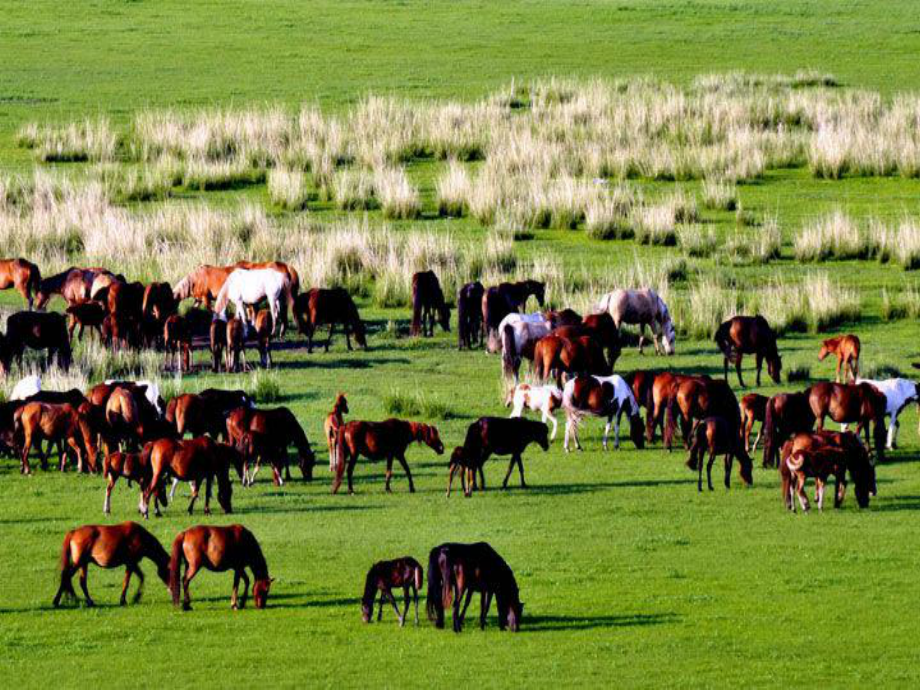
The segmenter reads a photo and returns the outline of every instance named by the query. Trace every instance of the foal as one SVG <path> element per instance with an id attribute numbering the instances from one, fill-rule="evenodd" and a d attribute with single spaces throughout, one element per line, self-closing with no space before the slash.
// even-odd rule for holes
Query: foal
<path id="1" fill-rule="evenodd" d="M 103 475 L 107 483 L 104 504 L 104 514 L 109 515 L 111 511 L 111 494 L 119 477 L 124 477 L 129 481 L 137 481 L 142 491 L 149 485 L 152 473 L 149 464 L 140 453 L 128 453 L 119 451 L 105 455 L 103 466 Z"/>
<path id="2" fill-rule="evenodd" d="M 746 451 L 749 453 L 755 452 L 758 444 L 763 433 L 763 429 L 767 405 L 769 398 L 760 394 L 753 393 L 744 395 L 740 403 L 740 411 Z M 761 422 L 761 427 L 755 439 L 752 447 L 750 441 L 750 436 L 755 422 Z"/>
<path id="3" fill-rule="evenodd" d="M 509 394 L 505 402 L 506 407 L 512 407 L 511 418 L 520 418 L 525 408 L 534 411 L 540 411 L 543 424 L 551 422 L 552 426 L 551 441 L 555 439 L 557 431 L 557 422 L 554 416 L 554 411 L 560 408 L 562 403 L 562 390 L 554 385 L 532 386 L 528 384 L 518 384 Z"/>
<path id="4" fill-rule="evenodd" d="M 730 478 L 733 459 L 737 455 L 740 465 L 740 477 L 746 485 L 752 485 L 752 460 L 743 447 L 735 426 L 721 417 L 710 416 L 699 421 L 692 430 L 693 441 L 691 445 L 687 466 L 698 471 L 698 491 L 702 493 L 703 454 L 708 450 L 707 476 L 709 491 L 713 490 L 711 472 L 717 455 L 724 454 L 725 475 L 724 479 L 725 487 L 730 489 Z"/>
<path id="5" fill-rule="evenodd" d="M 327 442 L 329 454 L 329 472 L 335 472 L 336 443 L 338 428 L 344 424 L 344 415 L 349 412 L 347 401 L 345 394 L 340 392 L 336 398 L 332 410 L 327 416 L 324 421 L 324 432 Z"/>
<path id="6" fill-rule="evenodd" d="M 419 625 L 418 606 L 418 592 L 423 583 L 423 570 L 421 565 L 412 557 L 403 557 L 389 561 L 380 561 L 374 564 L 367 573 L 361 607 L 363 622 L 369 623 L 372 617 L 375 598 L 379 591 L 380 597 L 377 621 L 381 621 L 384 600 L 388 599 L 392 605 L 402 628 L 410 605 L 410 589 L 414 600 L 415 610 L 415 624 Z M 401 615 L 392 592 L 393 587 L 403 587 L 405 607 Z"/>
<path id="7" fill-rule="evenodd" d="M 828 355 L 832 354 L 836 356 L 837 362 L 834 382 L 841 383 L 841 369 L 843 369 L 843 378 L 845 383 L 852 376 L 854 384 L 859 375 L 859 361 L 861 345 L 859 339 L 856 335 L 849 334 L 824 340 L 817 359 L 822 362 Z"/>

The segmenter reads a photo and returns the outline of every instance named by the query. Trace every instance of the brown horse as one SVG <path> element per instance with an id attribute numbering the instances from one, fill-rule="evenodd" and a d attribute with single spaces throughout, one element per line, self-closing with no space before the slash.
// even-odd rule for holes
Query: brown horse
<path id="1" fill-rule="evenodd" d="M 210 344 L 210 349 L 212 356 L 212 372 L 216 373 L 220 371 L 221 363 L 226 345 L 227 337 L 227 323 L 226 319 L 216 318 L 211 323 L 209 336 Z"/>
<path id="2" fill-rule="evenodd" d="M 69 306 L 93 298 L 92 287 L 94 280 L 102 270 L 86 269 L 71 267 L 55 275 L 42 279 L 38 283 L 38 288 L 35 294 L 35 309 L 43 310 L 54 295 L 60 295 Z"/>
<path id="3" fill-rule="evenodd" d="M 156 566 L 159 577 L 168 587 L 169 581 L 169 556 L 157 539 L 136 522 L 124 522 L 117 525 L 86 525 L 67 532 L 63 541 L 60 563 L 60 586 L 53 600 L 53 607 L 58 608 L 64 595 L 76 599 L 76 594 L 73 588 L 72 579 L 75 572 L 80 571 L 80 584 L 87 606 L 94 606 L 94 602 L 89 593 L 87 586 L 88 568 L 91 563 L 105 569 L 117 568 L 124 566 L 126 570 L 119 603 L 123 606 L 127 604 L 127 592 L 132 574 L 141 581 L 132 603 L 137 603 L 142 595 L 144 576 L 138 565 L 145 558 L 149 558 Z"/>
<path id="4" fill-rule="evenodd" d="M 84 329 L 89 328 L 96 331 L 101 341 L 103 339 L 102 326 L 107 314 L 106 307 L 101 303 L 93 300 L 68 306 L 65 312 L 68 316 L 68 335 L 71 340 L 75 330 L 79 325 L 78 339 L 82 340 Z"/>
<path id="5" fill-rule="evenodd" d="M 432 270 L 415 273 L 412 278 L 412 306 L 413 310 L 410 333 L 414 337 L 421 335 L 428 337 L 433 336 L 436 319 L 444 331 L 449 332 L 450 328 L 450 307 L 446 304 L 440 284 L 436 275 Z"/>
<path id="6" fill-rule="evenodd" d="M 167 318 L 164 324 L 163 335 L 164 343 L 167 354 L 165 360 L 165 366 L 171 366 L 175 369 L 177 365 L 180 372 L 187 372 L 191 370 L 191 357 L 192 333 L 190 325 L 184 316 L 173 314 Z"/>
<path id="7" fill-rule="evenodd" d="M 834 507 L 839 509 L 845 496 L 847 470 L 854 482 L 857 501 L 860 508 L 868 508 L 870 497 L 875 491 L 875 469 L 870 460 L 868 453 L 855 434 L 819 432 L 815 434 L 807 433 L 798 434 L 784 444 L 780 466 L 781 485 L 784 505 L 790 510 L 795 511 L 795 495 L 805 512 L 810 508 L 804 488 L 807 477 L 814 477 L 816 484 L 816 499 L 819 509 L 823 511 L 823 502 L 825 487 L 830 475 L 835 477 Z"/>
<path id="8" fill-rule="evenodd" d="M 178 304 L 174 296 L 172 286 L 167 282 L 152 282 L 145 287 L 142 300 L 142 312 L 145 318 L 151 319 L 162 325 L 167 317 L 177 312 Z"/>
<path id="9" fill-rule="evenodd" d="M 180 606 L 180 578 L 184 596 L 182 603 L 183 610 L 191 610 L 189 588 L 190 582 L 201 568 L 216 572 L 234 571 L 234 578 L 231 605 L 234 610 L 245 607 L 250 581 L 245 568 L 251 569 L 254 581 L 252 591 L 254 604 L 257 609 L 265 608 L 273 579 L 269 577 L 267 564 L 260 546 L 254 535 L 242 525 L 236 524 L 224 527 L 199 525 L 179 533 L 174 540 L 169 565 L 169 585 L 174 605 Z M 240 579 L 244 584 L 242 597 L 237 597 Z M 186 568 L 184 576 L 180 573 L 184 564 Z"/>
<path id="10" fill-rule="evenodd" d="M 345 333 L 348 351 L 352 350 L 350 336 L 353 332 L 357 344 L 366 349 L 367 345 L 364 325 L 360 318 L 355 303 L 345 290 L 341 288 L 325 289 L 313 288 L 297 297 L 294 304 L 294 316 L 300 332 L 308 338 L 308 353 L 312 353 L 314 332 L 319 325 L 329 324 L 329 336 L 324 349 L 328 352 L 336 324 L 342 324 Z"/>
<path id="11" fill-rule="evenodd" d="M 527 280 L 513 283 L 505 282 L 485 290 L 481 300 L 482 320 L 482 332 L 486 336 L 497 331 L 499 324 L 508 314 L 522 310 L 526 304 L 528 297 L 533 295 L 537 300 L 541 308 L 544 304 L 545 296 L 545 283 L 533 280 Z"/>
<path id="12" fill-rule="evenodd" d="M 599 314 L 593 314 L 586 316 L 580 323 L 555 327 L 554 334 L 570 338 L 574 336 L 589 336 L 604 348 L 610 370 L 613 371 L 616 362 L 622 351 L 619 332 L 612 318 L 607 312 Z"/>
<path id="13" fill-rule="evenodd" d="M 347 401 L 345 394 L 340 392 L 335 399 L 332 410 L 327 416 L 324 421 L 324 434 L 326 438 L 329 455 L 329 472 L 335 472 L 336 443 L 338 429 L 344 422 L 344 415 L 349 412 Z"/>
<path id="14" fill-rule="evenodd" d="M 254 321 L 254 332 L 260 356 L 260 363 L 263 368 L 272 368 L 272 363 L 271 351 L 272 345 L 273 321 L 269 309 L 261 309 L 256 313 Z"/>
<path id="15" fill-rule="evenodd" d="M 0 260 L 0 291 L 14 288 L 20 293 L 31 311 L 33 306 L 33 295 L 38 292 L 41 276 L 37 266 L 25 259 L 17 258 Z"/>
<path id="16" fill-rule="evenodd" d="M 777 350 L 776 335 L 762 315 L 752 316 L 736 316 L 722 323 L 716 332 L 714 339 L 724 356 L 724 370 L 725 380 L 728 381 L 728 368 L 730 360 L 735 363 L 739 386 L 746 387 L 742 380 L 741 369 L 744 354 L 754 354 L 756 358 L 756 384 L 760 387 L 763 362 L 766 358 L 769 374 L 775 383 L 780 383 L 781 365 L 781 358 Z"/>
<path id="17" fill-rule="evenodd" d="M 61 368 L 66 370 L 70 368 L 72 354 L 65 317 L 60 313 L 19 312 L 10 315 L 7 321 L 7 331 L 4 347 L 0 348 L 0 363 L 7 372 L 14 360 L 21 364 L 25 347 L 37 350 L 47 350 L 47 360 L 49 365 L 52 357 L 56 356 L 58 364 Z"/>
<path id="18" fill-rule="evenodd" d="M 227 321 L 226 330 L 226 370 L 229 372 L 238 372 L 246 368 L 245 357 L 245 333 L 246 327 L 241 318 L 235 317 Z"/>
<path id="19" fill-rule="evenodd" d="M 405 618 L 408 613 L 411 593 L 415 603 L 415 624 L 419 625 L 418 606 L 418 592 L 423 585 L 423 570 L 421 564 L 411 557 L 403 557 L 395 560 L 375 562 L 367 573 L 361 605 L 363 622 L 369 623 L 372 617 L 375 600 L 379 591 L 380 597 L 377 621 L 381 621 L 384 601 L 387 600 L 391 603 L 398 618 L 400 627 L 404 625 Z M 403 587 L 405 607 L 401 614 L 392 592 L 393 587 Z"/>
<path id="20" fill-rule="evenodd" d="M 26 404 L 14 413 L 15 437 L 23 439 L 21 455 L 21 474 L 32 474 L 28 460 L 33 444 L 37 445 L 43 470 L 47 465 L 47 457 L 41 447 L 41 440 L 47 440 L 51 445 L 56 444 L 61 448 L 60 469 L 64 469 L 66 465 L 66 455 L 63 450 L 64 443 L 75 451 L 78 463 L 78 470 L 82 472 L 84 468 L 84 449 L 86 454 L 86 461 L 90 471 L 96 472 L 96 459 L 97 449 L 95 441 L 96 434 L 92 428 L 88 419 L 69 403 L 57 404 L 33 402 Z"/>
<path id="21" fill-rule="evenodd" d="M 513 469 L 516 465 L 519 471 L 521 487 L 526 488 L 522 459 L 522 454 L 531 443 L 536 443 L 545 451 L 549 449 L 548 428 L 545 423 L 518 418 L 482 417 L 468 427 L 463 446 L 456 448 L 452 454 L 449 466 L 447 496 L 450 495 L 454 475 L 460 472 L 465 496 L 470 497 L 474 486 L 475 476 L 479 474 L 481 490 L 486 490 L 482 467 L 491 455 L 511 455 L 509 465 L 501 488 L 506 488 Z"/>
<path id="22" fill-rule="evenodd" d="M 343 424 L 338 430 L 336 475 L 332 487 L 332 494 L 337 493 L 342 481 L 342 476 L 347 470 L 348 492 L 353 493 L 353 474 L 358 457 L 363 456 L 372 461 L 386 460 L 386 476 L 385 491 L 390 494 L 393 462 L 397 459 L 407 475 L 410 493 L 414 493 L 415 489 L 411 473 L 405 457 L 406 448 L 414 441 L 426 444 L 438 455 L 443 455 L 444 449 L 437 428 L 431 425 L 390 418 L 381 422 L 354 421 Z"/>
<path id="23" fill-rule="evenodd" d="M 534 347 L 532 370 L 538 380 L 544 382 L 553 376 L 557 386 L 561 387 L 563 374 L 571 376 L 586 375 L 608 376 L 612 373 L 601 346 L 592 336 L 584 335 L 571 338 L 554 334 L 550 334 L 538 340 Z M 570 326 L 565 329 L 556 329 L 567 331 Z"/>
<path id="24" fill-rule="evenodd" d="M 835 355 L 837 360 L 835 376 L 835 382 L 840 382 L 841 369 L 843 369 L 844 381 L 848 380 L 851 374 L 854 384 L 859 375 L 859 362 L 861 345 L 858 336 L 850 334 L 824 340 L 817 359 L 822 362 L 829 354 Z"/>
<path id="25" fill-rule="evenodd" d="M 480 628 L 484 629 L 492 598 L 495 597 L 500 630 L 518 631 L 521 625 L 524 605 L 520 600 L 518 586 L 512 570 L 501 556 L 486 542 L 470 544 L 446 543 L 432 549 L 429 556 L 427 598 L 426 607 L 429 620 L 434 621 L 437 628 L 443 628 L 445 621 L 445 609 L 453 604 L 453 630 L 461 633 L 463 621 L 474 591 L 481 592 Z M 460 600 L 466 598 L 461 611 Z"/>
<path id="26" fill-rule="evenodd" d="M 812 412 L 817 420 L 818 431 L 823 430 L 826 417 L 830 416 L 832 420 L 841 424 L 857 423 L 856 434 L 865 431 L 866 447 L 874 449 L 879 460 L 883 459 L 886 440 L 885 416 L 887 407 L 887 400 L 885 395 L 869 383 L 853 384 L 843 384 L 823 382 L 814 385 L 806 390 Z M 870 425 L 874 426 L 870 440 Z"/>
<path id="27" fill-rule="evenodd" d="M 570 326 L 576 326 L 581 325 L 584 321 L 580 314 L 571 309 L 567 308 L 560 310 L 548 310 L 543 313 L 544 318 L 549 321 L 552 328 L 555 329 Z"/>
<path id="28" fill-rule="evenodd" d="M 239 406 L 227 415 L 225 425 L 229 441 L 233 444 L 239 446 L 245 435 L 249 434 L 257 457 L 253 458 L 249 456 L 244 459 L 242 478 L 245 484 L 253 484 L 261 460 L 265 460 L 272 466 L 275 485 L 282 485 L 281 472 L 282 465 L 285 472 L 285 480 L 290 481 L 287 453 L 289 446 L 294 446 L 298 455 L 298 465 L 305 481 L 311 481 L 315 464 L 315 455 L 301 426 L 292 412 L 286 407 L 260 410 Z M 250 459 L 256 459 L 256 466 L 247 478 L 248 463 Z"/>
<path id="29" fill-rule="evenodd" d="M 643 426 L 638 403 L 625 379 L 616 375 L 606 377 L 582 376 L 569 380 L 563 390 L 562 406 L 566 413 L 566 425 L 564 441 L 564 450 L 568 453 L 570 436 L 574 438 L 576 450 L 582 450 L 578 437 L 577 430 L 585 416 L 604 417 L 606 422 L 603 438 L 603 448 L 607 451 L 610 427 L 615 422 L 615 434 L 614 447 L 619 450 L 619 434 L 621 418 L 624 413 L 628 416 L 630 424 L 630 437 L 637 449 L 644 448 Z"/>
<path id="30" fill-rule="evenodd" d="M 765 420 L 766 413 L 766 409 L 769 398 L 760 394 L 753 393 L 743 396 L 740 405 L 740 411 L 746 452 L 751 453 L 755 452 L 759 442 L 763 433 L 763 424 Z M 761 427 L 752 446 L 750 442 L 750 438 L 755 422 L 761 422 Z"/>
<path id="31" fill-rule="evenodd" d="M 781 446 L 787 438 L 794 434 L 802 432 L 809 432 L 813 429 L 816 419 L 811 407 L 807 393 L 799 392 L 778 394 L 771 397 L 766 406 L 761 432 L 764 438 L 763 453 L 763 467 L 774 467 L 779 465 L 779 451 Z"/>
<path id="32" fill-rule="evenodd" d="M 192 298 L 197 305 L 204 305 L 205 309 L 210 310 L 212 303 L 216 298 L 227 278 L 237 267 L 233 266 L 223 267 L 208 265 L 202 265 L 180 280 L 173 289 L 173 296 L 176 304 L 188 298 Z"/>
<path id="33" fill-rule="evenodd" d="M 649 372 L 641 377 L 640 384 L 640 392 L 645 391 L 645 403 L 647 411 L 646 428 L 646 441 L 650 443 L 654 442 L 656 429 L 660 428 L 663 438 L 666 430 L 665 426 L 667 407 L 676 393 L 677 387 L 684 380 L 701 378 L 697 376 L 678 374 L 668 371 L 662 372 Z M 641 404 L 643 397 L 636 396 L 637 401 Z M 632 386 L 635 394 L 636 380 L 634 379 Z"/>
<path id="34" fill-rule="evenodd" d="M 140 440 L 142 428 L 140 409 L 132 391 L 126 388 L 118 387 L 110 394 L 105 407 L 105 418 L 112 440 L 119 443 L 129 443 Z"/>
<path id="35" fill-rule="evenodd" d="M 741 426 L 740 409 L 737 399 L 727 382 L 704 377 L 686 378 L 677 382 L 668 404 L 664 439 L 665 447 L 671 449 L 674 433 L 679 420 L 685 448 L 689 449 L 690 434 L 694 420 L 701 420 L 710 417 L 721 417 L 728 423 L 740 447 L 743 443 Z"/>
<path id="36" fill-rule="evenodd" d="M 104 514 L 109 515 L 111 511 L 111 495 L 117 481 L 122 476 L 130 482 L 135 480 L 139 485 L 142 491 L 148 486 L 152 475 L 151 469 L 142 454 L 117 451 L 106 454 L 103 463 L 103 476 L 107 482 L 104 503 Z"/>
<path id="37" fill-rule="evenodd" d="M 180 438 L 188 433 L 194 437 L 208 434 L 215 439 L 222 437 L 226 430 L 225 419 L 228 412 L 199 394 L 186 393 L 178 395 L 169 402 L 166 411 L 166 420 L 175 427 L 176 432 Z"/>
<path id="38" fill-rule="evenodd" d="M 481 326 L 482 322 L 482 303 L 485 290 L 483 286 L 478 280 L 464 285 L 458 292 L 457 302 L 458 322 L 458 349 L 462 350 L 464 348 L 471 349 L 474 343 L 482 344 Z"/>
<path id="39" fill-rule="evenodd" d="M 725 474 L 724 479 L 725 487 L 730 489 L 730 477 L 734 456 L 738 457 L 740 469 L 740 476 L 745 485 L 753 484 L 752 469 L 752 460 L 740 443 L 736 427 L 721 417 L 708 417 L 697 422 L 692 431 L 693 440 L 690 449 L 687 465 L 690 469 L 698 470 L 698 491 L 702 493 L 702 479 L 704 460 L 703 455 L 707 450 L 710 458 L 706 464 L 708 485 L 709 490 L 713 491 L 712 476 L 712 468 L 717 455 L 723 454 Z"/>

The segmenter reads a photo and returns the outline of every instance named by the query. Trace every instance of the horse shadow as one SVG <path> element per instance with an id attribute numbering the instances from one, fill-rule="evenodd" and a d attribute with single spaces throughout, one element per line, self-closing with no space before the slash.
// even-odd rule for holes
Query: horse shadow
<path id="1" fill-rule="evenodd" d="M 337 504 L 335 505 L 305 505 L 285 507 L 276 506 L 272 507 L 262 505 L 255 507 L 239 509 L 234 507 L 234 514 L 293 514 L 335 512 L 364 511 L 380 510 L 383 506 L 381 505 L 369 505 Z"/>
<path id="2" fill-rule="evenodd" d="M 326 360 L 312 360 L 308 358 L 280 362 L 276 363 L 275 368 L 282 369 L 304 370 L 317 369 L 369 369 L 379 365 L 398 364 L 411 364 L 411 359 L 403 357 L 365 357 L 360 359 L 339 358 Z"/>
<path id="3" fill-rule="evenodd" d="M 695 480 L 689 477 L 685 479 L 635 480 L 612 482 L 566 483 L 542 485 L 528 485 L 526 491 L 536 494 L 545 495 L 570 495 L 592 493 L 613 489 L 630 488 L 653 488 L 666 486 L 689 485 L 694 484 Z"/>
<path id="4" fill-rule="evenodd" d="M 521 632 L 548 632 L 641 627 L 674 623 L 679 622 L 681 617 L 672 612 L 645 614 L 631 614 L 592 616 L 538 615 L 532 616 L 525 614 Z"/>
<path id="5" fill-rule="evenodd" d="M 311 599 L 307 592 L 293 592 L 289 593 L 271 594 L 269 607 L 281 609 L 302 609 L 325 608 L 356 607 L 361 604 L 361 597 L 344 597 L 325 599 Z"/>
<path id="6" fill-rule="evenodd" d="M 877 510 L 880 512 L 913 512 L 920 511 L 920 495 L 906 495 L 902 496 L 894 496 L 889 499 L 887 499 L 875 508 L 870 507 L 870 510 Z"/>

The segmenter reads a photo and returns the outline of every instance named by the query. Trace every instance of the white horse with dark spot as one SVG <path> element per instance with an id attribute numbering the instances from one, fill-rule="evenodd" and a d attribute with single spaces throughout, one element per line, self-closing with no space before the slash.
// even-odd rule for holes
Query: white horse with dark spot
<path id="1" fill-rule="evenodd" d="M 598 305 L 600 311 L 609 313 L 618 329 L 624 324 L 638 325 L 640 330 L 639 353 L 643 353 L 646 325 L 652 332 L 656 353 L 674 354 L 676 334 L 673 323 L 667 306 L 655 291 L 649 288 L 643 289 L 622 289 L 614 291 L 602 297 Z"/>
<path id="2" fill-rule="evenodd" d="M 551 440 L 555 439 L 557 431 L 557 422 L 553 413 L 557 409 L 561 407 L 563 394 L 561 389 L 552 384 L 538 386 L 522 383 L 515 386 L 509 394 L 506 400 L 506 407 L 512 407 L 511 418 L 521 418 L 525 408 L 535 412 L 540 412 L 543 423 L 551 422 L 552 426 Z"/>
<path id="3" fill-rule="evenodd" d="M 282 306 L 282 298 L 286 306 L 291 300 L 291 286 L 289 278 L 284 274 L 273 269 L 237 269 L 228 276 L 217 296 L 214 308 L 216 318 L 226 319 L 226 309 L 229 302 L 234 304 L 236 315 L 243 323 L 247 335 L 250 328 L 246 306 L 255 306 L 264 298 L 268 303 L 272 318 L 272 332 L 273 336 L 278 327 Z"/>
<path id="4" fill-rule="evenodd" d="M 520 366 L 523 359 L 533 360 L 534 348 L 537 341 L 551 332 L 552 328 L 550 322 L 546 320 L 537 322 L 519 321 L 507 323 L 501 328 L 500 332 L 502 355 L 502 372 L 507 377 L 513 377 L 516 385 L 518 383 Z"/>
<path id="5" fill-rule="evenodd" d="M 897 436 L 899 425 L 897 419 L 901 411 L 911 403 L 917 403 L 920 409 L 920 390 L 918 390 L 918 384 L 913 381 L 902 378 L 895 378 L 883 380 L 875 380 L 856 378 L 855 384 L 867 383 L 879 390 L 886 398 L 886 416 L 890 417 L 887 436 L 886 449 L 891 450 L 897 447 Z"/>

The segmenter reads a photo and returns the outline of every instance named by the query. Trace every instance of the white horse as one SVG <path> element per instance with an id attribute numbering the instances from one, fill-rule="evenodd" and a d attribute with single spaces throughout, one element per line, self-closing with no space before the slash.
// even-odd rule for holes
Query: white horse
<path id="1" fill-rule="evenodd" d="M 539 339 L 549 334 L 552 328 L 548 320 L 538 322 L 518 321 L 507 324 L 499 331 L 502 345 L 502 367 L 503 373 L 506 377 L 513 376 L 515 384 L 518 384 L 520 367 L 522 358 L 533 359 L 534 346 Z"/>
<path id="2" fill-rule="evenodd" d="M 500 352 L 502 348 L 501 335 L 506 325 L 512 325 L 518 323 L 549 323 L 542 312 L 538 312 L 527 314 L 523 314 L 516 312 L 511 312 L 500 321 L 498 327 L 494 331 L 490 331 L 486 344 L 486 349 L 491 355 Z"/>
<path id="3" fill-rule="evenodd" d="M 281 299 L 285 300 L 284 305 L 291 302 L 291 287 L 289 277 L 273 269 L 237 269 L 228 276 L 217 296 L 214 307 L 215 317 L 225 319 L 228 302 L 233 302 L 237 316 L 243 322 L 245 333 L 248 334 L 250 327 L 246 306 L 256 304 L 263 299 L 267 299 L 272 318 L 272 332 L 273 336 L 278 326 L 282 307 Z"/>
<path id="4" fill-rule="evenodd" d="M 598 305 L 600 311 L 609 313 L 618 329 L 625 323 L 639 325 L 640 330 L 639 351 L 642 355 L 645 341 L 645 327 L 648 326 L 654 335 L 653 343 L 658 354 L 664 353 L 670 355 L 674 353 L 676 335 L 672 320 L 667 306 L 655 291 L 649 288 L 644 289 L 616 290 L 602 297 Z"/>
<path id="5" fill-rule="evenodd" d="M 525 408 L 535 412 L 540 411 L 542 423 L 552 422 L 551 440 L 555 439 L 557 431 L 557 422 L 553 412 L 561 406 L 563 393 L 557 386 L 553 385 L 532 386 L 528 384 L 518 384 L 509 394 L 506 400 L 506 407 L 512 406 L 511 418 L 521 418 Z"/>
<path id="6" fill-rule="evenodd" d="M 878 389 L 886 398 L 886 416 L 890 417 L 887 436 L 886 449 L 891 450 L 895 448 L 897 443 L 897 434 L 899 425 L 897 419 L 901 411 L 908 405 L 916 402 L 920 408 L 920 390 L 918 390 L 918 384 L 910 380 L 902 378 L 895 378 L 883 380 L 875 380 L 856 378 L 855 384 L 868 383 Z"/>
<path id="7" fill-rule="evenodd" d="M 24 400 L 29 397 L 38 393 L 42 390 L 41 379 L 39 375 L 35 374 L 25 376 L 19 381 L 15 385 L 10 395 L 10 400 Z"/>
<path id="8" fill-rule="evenodd" d="M 562 406 L 566 413 L 566 424 L 564 440 L 564 449 L 568 453 L 570 433 L 574 439 L 577 450 L 582 450 L 577 435 L 577 428 L 582 418 L 587 415 L 607 417 L 603 439 L 603 449 L 607 450 L 610 427 L 615 416 L 614 448 L 619 450 L 619 434 L 621 417 L 624 412 L 628 414 L 633 425 L 638 417 L 641 427 L 640 408 L 629 385 L 619 374 L 606 377 L 594 376 L 590 377 L 602 385 L 609 384 L 612 388 L 613 396 L 610 406 L 602 409 L 579 408 L 574 400 L 575 386 L 581 379 L 572 377 L 565 385 L 563 391 Z"/>

